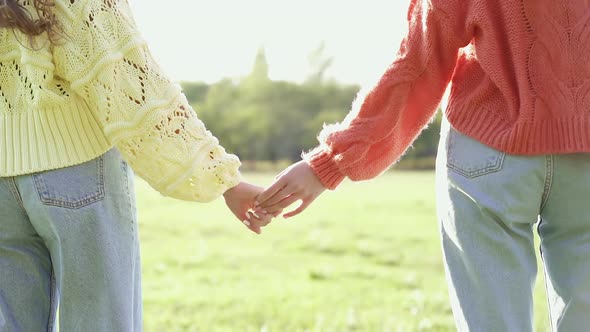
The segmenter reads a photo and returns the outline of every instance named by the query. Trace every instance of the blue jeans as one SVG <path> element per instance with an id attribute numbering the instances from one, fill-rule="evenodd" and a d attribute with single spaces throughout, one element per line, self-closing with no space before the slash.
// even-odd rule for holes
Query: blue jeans
<path id="1" fill-rule="evenodd" d="M 507 155 L 458 132 L 444 120 L 437 162 L 437 208 L 441 224 L 442 244 L 451 302 L 457 326 L 460 331 L 513 331 L 524 332 L 533 330 L 533 288 L 537 271 L 534 238 L 535 224 L 541 241 L 541 255 L 546 276 L 552 331 L 587 331 L 590 327 L 590 154 L 576 154 L 525 156 Z"/>
<path id="2" fill-rule="evenodd" d="M 59 328 L 64 331 L 141 331 L 141 306 L 140 264 L 133 177 L 132 171 L 115 148 L 100 157 L 82 164 L 61 169 L 14 177 L 0 178 L 0 331 L 21 332 L 56 331 L 56 317 L 59 307 Z"/>

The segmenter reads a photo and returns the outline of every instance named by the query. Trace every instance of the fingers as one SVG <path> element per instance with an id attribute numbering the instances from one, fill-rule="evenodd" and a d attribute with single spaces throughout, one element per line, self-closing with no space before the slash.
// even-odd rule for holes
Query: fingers
<path id="1" fill-rule="evenodd" d="M 265 210 L 272 213 L 288 206 L 299 199 L 306 200 L 306 197 L 311 197 L 314 199 L 326 189 L 322 184 L 312 168 L 304 161 L 300 161 L 283 171 L 276 182 L 268 189 L 259 195 L 255 204 L 257 209 Z M 274 209 L 269 210 L 270 206 Z M 303 209 L 307 208 L 304 205 Z"/>
<path id="2" fill-rule="evenodd" d="M 251 211 L 247 212 L 247 219 L 243 220 L 242 223 L 249 228 L 249 229 L 257 234 L 261 234 L 261 228 L 267 226 L 272 220 L 273 216 L 269 214 L 256 213 Z"/>
<path id="3" fill-rule="evenodd" d="M 279 209 L 281 210 L 278 210 L 274 212 L 266 212 L 271 216 L 273 217 L 271 218 L 276 218 L 280 216 L 282 214 L 283 210 L 284 209 Z M 258 212 L 263 213 L 262 211 L 256 211 L 258 214 Z"/>
<path id="4" fill-rule="evenodd" d="M 259 225 L 253 224 L 250 220 L 247 219 L 242 221 L 242 223 L 249 229 L 253 232 L 259 235 L 261 234 L 261 228 Z"/>
<path id="5" fill-rule="evenodd" d="M 286 184 L 282 178 L 281 178 L 276 181 L 268 188 L 258 196 L 256 200 L 255 205 L 260 205 L 260 203 L 265 203 L 271 198 L 272 198 L 284 188 Z"/>
<path id="6" fill-rule="evenodd" d="M 250 220 L 255 219 L 255 221 L 259 226 L 264 227 L 268 225 L 272 221 L 273 217 L 271 214 L 266 213 L 258 214 L 254 212 L 252 212 L 253 218 Z"/>
<path id="7" fill-rule="evenodd" d="M 305 201 L 304 199 L 298 208 L 294 210 L 283 215 L 284 218 L 290 218 L 301 213 L 302 212 L 316 199 L 314 198 L 306 200 Z"/>
<path id="8" fill-rule="evenodd" d="M 277 192 L 270 198 L 264 201 L 260 200 L 260 204 L 256 207 L 265 210 L 268 208 L 286 200 L 293 196 L 297 196 L 299 194 L 298 189 L 293 186 L 287 184 L 287 185 Z M 298 199 L 296 199 L 290 202 L 292 203 Z M 290 204 L 286 205 L 287 206 Z"/>
<path id="9" fill-rule="evenodd" d="M 263 212 L 270 214 L 274 214 L 280 211 L 301 199 L 299 195 L 295 193 L 272 205 L 270 205 L 272 202 L 267 203 L 270 204 L 265 207 L 266 203 L 259 208 L 262 208 Z M 283 196 L 282 191 L 280 195 L 281 196 Z"/>

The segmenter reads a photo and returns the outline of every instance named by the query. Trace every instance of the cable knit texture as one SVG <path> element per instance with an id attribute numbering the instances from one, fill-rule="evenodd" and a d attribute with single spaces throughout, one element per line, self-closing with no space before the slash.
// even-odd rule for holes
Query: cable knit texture
<path id="1" fill-rule="evenodd" d="M 75 165 L 97 157 L 115 145 L 136 173 L 164 195 L 186 200 L 206 202 L 219 197 L 225 190 L 236 185 L 240 179 L 238 158 L 225 152 L 215 137 L 208 132 L 186 100 L 179 87 L 171 82 L 154 60 L 136 28 L 127 0 L 57 0 L 54 11 L 63 29 L 64 40 L 54 45 L 49 44 L 46 36 L 36 37 L 32 48 L 27 38 L 15 31 L 0 29 L 0 134 L 0 176 L 11 176 Z"/>
<path id="2" fill-rule="evenodd" d="M 340 124 L 326 126 L 320 135 L 320 146 L 304 156 L 326 187 L 333 189 L 346 177 L 355 180 L 369 179 L 378 175 L 399 159 L 432 118 L 449 83 L 451 90 L 446 115 L 455 129 L 490 146 L 510 154 L 529 155 L 556 153 L 590 152 L 590 64 L 587 59 L 590 52 L 590 0 L 559 1 L 549 0 L 412 0 L 408 14 L 409 29 L 396 58 L 374 87 L 360 92 L 347 118 Z"/>

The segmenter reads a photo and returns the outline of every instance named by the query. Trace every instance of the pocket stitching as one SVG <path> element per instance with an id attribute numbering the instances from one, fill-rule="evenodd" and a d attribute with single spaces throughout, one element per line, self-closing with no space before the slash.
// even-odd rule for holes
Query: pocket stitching
<path id="1" fill-rule="evenodd" d="M 105 196 L 104 183 L 104 161 L 101 155 L 98 159 L 98 191 L 81 199 L 77 199 L 72 201 L 66 201 L 66 200 L 50 198 L 48 189 L 40 174 L 34 174 L 33 177 L 38 195 L 42 203 L 46 205 L 72 209 L 79 209 L 81 208 L 102 200 Z"/>
<path id="2" fill-rule="evenodd" d="M 502 169 L 506 153 L 489 147 L 487 147 L 496 153 L 497 159 L 495 163 L 491 165 L 487 165 L 482 168 L 478 168 L 474 170 L 467 171 L 460 166 L 454 162 L 455 158 L 453 158 L 452 151 L 454 147 L 454 142 L 456 133 L 452 130 L 449 134 L 449 140 L 447 154 L 447 167 L 452 171 L 467 178 L 473 179 L 485 175 L 497 172 Z M 477 142 L 481 144 L 483 143 Z"/>
<path id="3" fill-rule="evenodd" d="M 470 171 L 467 171 L 456 165 L 452 163 L 450 158 L 447 164 L 448 168 L 459 174 L 464 176 L 468 178 L 474 178 L 482 176 L 488 174 L 494 173 L 502 169 L 503 164 L 505 156 L 505 153 L 499 152 L 498 156 L 498 160 L 495 164 L 474 170 Z"/>

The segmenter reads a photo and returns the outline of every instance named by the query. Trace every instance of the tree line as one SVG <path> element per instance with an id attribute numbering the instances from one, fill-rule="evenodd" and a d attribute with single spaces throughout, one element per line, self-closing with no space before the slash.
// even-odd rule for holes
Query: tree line
<path id="1" fill-rule="evenodd" d="M 187 98 L 209 130 L 216 136 L 228 151 L 239 156 L 241 160 L 274 162 L 283 161 L 293 162 L 299 160 L 302 152 L 310 150 L 318 144 L 317 137 L 324 124 L 342 121 L 350 109 L 351 105 L 359 90 L 360 86 L 342 84 L 325 78 L 325 74 L 333 59 L 323 57 L 323 46 L 310 55 L 311 73 L 303 83 L 298 83 L 283 81 L 274 81 L 269 78 L 269 69 L 264 50 L 259 51 L 250 74 L 240 80 L 224 79 L 213 84 L 194 82 L 182 82 L 182 87 Z M 432 168 L 436 152 L 440 127 L 440 115 L 435 120 L 413 145 L 403 159 L 403 163 L 408 168 Z"/>

